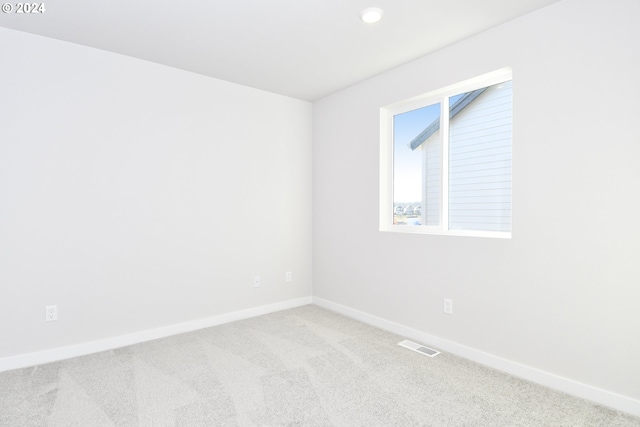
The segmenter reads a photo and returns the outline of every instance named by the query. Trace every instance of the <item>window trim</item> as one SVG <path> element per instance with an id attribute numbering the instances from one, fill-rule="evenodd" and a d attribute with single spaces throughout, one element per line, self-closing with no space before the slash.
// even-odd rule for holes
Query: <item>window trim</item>
<path id="1" fill-rule="evenodd" d="M 441 111 L 449 111 L 449 97 L 461 93 L 501 83 L 512 80 L 512 70 L 509 66 L 484 75 L 473 78 L 402 101 L 380 108 L 380 186 L 379 227 L 380 231 L 422 234 L 499 238 L 508 239 L 512 238 L 512 231 L 448 230 L 448 207 L 449 131 L 449 114 L 440 114 L 440 128 L 442 139 L 440 214 L 440 225 L 436 226 L 418 225 L 393 225 L 393 166 L 394 162 L 393 153 L 393 116 L 436 103 L 441 103 Z"/>

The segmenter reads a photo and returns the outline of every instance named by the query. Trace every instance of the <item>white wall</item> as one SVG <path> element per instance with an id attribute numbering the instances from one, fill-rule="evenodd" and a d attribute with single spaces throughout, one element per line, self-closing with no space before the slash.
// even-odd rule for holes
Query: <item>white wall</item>
<path id="1" fill-rule="evenodd" d="M 0 28 L 0 359 L 84 343 L 311 296 L 311 104 L 301 101 L 106 52 Z M 45 305 L 58 305 L 59 321 L 44 322 Z M 253 289 L 253 275 L 262 276 L 262 288 Z M 293 283 L 284 283 L 285 271 L 293 271 Z"/>
<path id="2" fill-rule="evenodd" d="M 638 0 L 565 0 L 371 79 L 314 103 L 313 194 L 314 297 L 357 310 L 464 346 L 632 399 L 640 412 L 640 261 L 640 145 L 638 122 L 640 114 L 640 28 L 636 22 L 640 12 Z M 514 106 L 513 161 L 513 238 L 509 240 L 378 232 L 379 168 L 379 107 L 507 66 L 513 67 Z M 454 299 L 454 315 L 442 314 L 443 297 Z M 344 206 L 358 206 L 357 213 Z"/>

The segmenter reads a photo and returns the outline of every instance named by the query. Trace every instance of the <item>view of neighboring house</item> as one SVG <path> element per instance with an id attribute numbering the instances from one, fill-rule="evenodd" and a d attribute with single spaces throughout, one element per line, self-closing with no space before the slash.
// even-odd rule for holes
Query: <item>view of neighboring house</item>
<path id="1" fill-rule="evenodd" d="M 449 229 L 465 228 L 492 231 L 509 231 L 511 222 L 510 212 L 511 200 L 511 81 L 461 94 L 451 99 L 449 135 Z M 410 149 L 423 151 L 422 183 L 423 195 L 422 225 L 438 225 L 440 212 L 441 171 L 440 164 L 442 146 L 439 117 L 410 142 Z"/>

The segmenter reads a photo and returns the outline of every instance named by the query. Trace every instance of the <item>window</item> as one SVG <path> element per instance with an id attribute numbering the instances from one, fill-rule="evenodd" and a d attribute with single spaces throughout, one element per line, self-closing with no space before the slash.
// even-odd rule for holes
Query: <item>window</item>
<path id="1" fill-rule="evenodd" d="M 381 186 L 380 229 L 386 231 L 413 232 L 492 237 L 511 237 L 512 103 L 511 70 L 502 70 L 381 109 Z"/>

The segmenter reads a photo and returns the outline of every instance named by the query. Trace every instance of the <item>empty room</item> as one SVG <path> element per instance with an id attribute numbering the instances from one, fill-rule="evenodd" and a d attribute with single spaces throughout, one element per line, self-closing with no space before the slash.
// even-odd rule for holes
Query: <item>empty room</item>
<path id="1" fill-rule="evenodd" d="M 3 2 L 0 17 L 0 426 L 640 426 L 640 28 L 639 0 L 322 0 L 151 2 L 46 0 L 38 3 Z"/>

